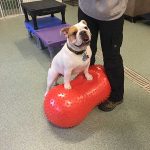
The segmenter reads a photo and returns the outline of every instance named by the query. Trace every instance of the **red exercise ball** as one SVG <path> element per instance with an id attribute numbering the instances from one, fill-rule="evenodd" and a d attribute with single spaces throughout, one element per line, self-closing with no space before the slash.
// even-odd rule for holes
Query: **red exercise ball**
<path id="1" fill-rule="evenodd" d="M 45 98 L 44 103 L 44 108 L 45 114 L 48 120 L 49 121 L 55 125 L 59 127 L 66 128 L 72 127 L 80 124 L 92 110 L 93 108 L 107 99 L 110 94 L 111 89 L 110 86 L 109 82 L 104 71 L 103 67 L 99 65 L 94 65 L 89 68 L 89 73 L 93 76 L 93 80 L 91 81 L 86 80 L 85 76 L 82 74 L 78 75 L 74 80 L 71 81 L 72 90 L 65 90 L 63 84 L 54 87 L 50 90 Z"/>

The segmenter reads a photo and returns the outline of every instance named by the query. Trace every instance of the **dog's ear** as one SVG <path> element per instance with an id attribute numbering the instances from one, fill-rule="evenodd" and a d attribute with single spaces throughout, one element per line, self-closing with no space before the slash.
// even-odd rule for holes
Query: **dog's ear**
<path id="1" fill-rule="evenodd" d="M 69 28 L 71 27 L 64 27 L 66 28 L 62 28 L 60 32 L 64 34 L 67 39 L 68 36 Z"/>
<path id="2" fill-rule="evenodd" d="M 83 23 L 83 24 L 87 25 L 87 22 L 84 20 L 79 21 Z"/>

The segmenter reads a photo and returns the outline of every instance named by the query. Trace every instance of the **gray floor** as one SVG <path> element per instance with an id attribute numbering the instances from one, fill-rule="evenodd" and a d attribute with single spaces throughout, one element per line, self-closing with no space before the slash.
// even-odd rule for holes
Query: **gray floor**
<path id="1" fill-rule="evenodd" d="M 22 16 L 8 20 L 0 21 L 0 150 L 81 150 L 79 149 L 88 150 L 150 150 L 150 97 L 149 93 L 126 77 L 125 80 L 125 92 L 124 103 L 116 108 L 114 111 L 107 113 L 102 112 L 95 108 L 83 122 L 78 126 L 71 129 L 61 129 L 54 126 L 47 122 L 43 112 L 43 95 L 45 90 L 47 73 L 50 61 L 48 52 L 45 50 L 39 50 L 34 43 L 34 42 L 28 39 L 23 23 L 24 18 Z M 122 48 L 122 54 L 124 58 L 125 66 L 129 67 L 143 76 L 150 79 L 150 58 L 149 60 L 150 53 L 149 48 L 150 50 L 150 26 L 140 23 L 132 24 L 128 22 L 125 22 L 124 41 Z M 71 7 L 67 7 L 66 18 L 67 22 L 73 24 L 77 22 L 77 8 Z M 71 16 L 72 12 L 74 12 L 75 16 Z M 96 61 L 101 63 L 102 63 L 101 59 Z"/>

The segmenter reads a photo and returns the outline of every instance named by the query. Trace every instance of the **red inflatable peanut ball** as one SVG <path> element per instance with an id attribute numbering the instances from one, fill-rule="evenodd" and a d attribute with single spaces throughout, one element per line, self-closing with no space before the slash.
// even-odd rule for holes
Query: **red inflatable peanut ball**
<path id="1" fill-rule="evenodd" d="M 94 65 L 89 68 L 89 73 L 93 76 L 93 80 L 91 81 L 86 80 L 86 79 L 83 73 L 79 75 L 73 80 L 71 82 L 72 89 L 70 90 L 65 90 L 63 84 L 54 87 L 50 90 L 45 98 L 44 103 L 44 111 L 48 121 L 55 125 L 59 127 L 66 128 L 72 127 L 80 124 L 92 110 L 94 107 L 101 103 L 109 97 L 111 90 L 110 85 L 104 70 L 102 66 L 98 65 Z"/>

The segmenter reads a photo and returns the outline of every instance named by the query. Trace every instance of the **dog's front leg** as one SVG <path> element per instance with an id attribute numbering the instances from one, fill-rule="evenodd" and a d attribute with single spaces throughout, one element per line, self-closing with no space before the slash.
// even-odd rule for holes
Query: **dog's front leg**
<path id="1" fill-rule="evenodd" d="M 67 89 L 71 89 L 70 81 L 71 77 L 72 70 L 66 70 L 64 73 L 64 88 Z"/>
<path id="2" fill-rule="evenodd" d="M 89 71 L 89 66 L 88 64 L 84 71 L 85 76 L 87 80 L 92 80 L 93 78 L 91 74 L 89 74 L 88 69 Z"/>

